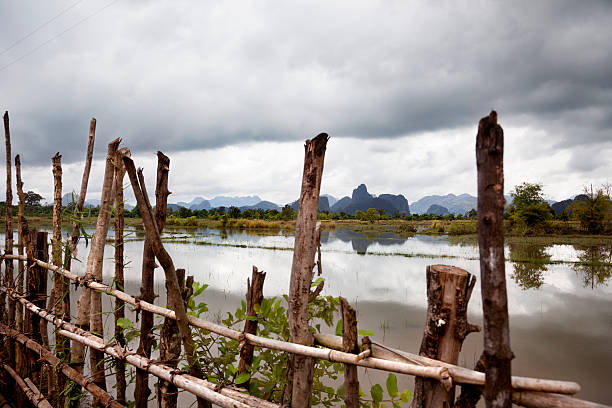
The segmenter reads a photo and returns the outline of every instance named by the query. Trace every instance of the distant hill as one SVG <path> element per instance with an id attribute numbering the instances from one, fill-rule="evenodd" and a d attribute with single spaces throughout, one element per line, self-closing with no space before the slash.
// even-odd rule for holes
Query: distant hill
<path id="1" fill-rule="evenodd" d="M 557 215 L 559 215 L 567 211 L 571 216 L 572 211 L 570 206 L 578 201 L 583 201 L 589 198 L 586 194 L 581 194 L 576 196 L 572 199 L 568 199 L 553 203 L 551 206 Z"/>
<path id="2" fill-rule="evenodd" d="M 75 204 L 78 199 L 78 194 L 71 192 L 72 193 L 67 193 L 62 196 L 62 206 L 66 206 L 70 205 L 73 201 L 74 199 Z M 88 200 L 86 199 L 84 204 L 84 208 L 94 208 L 100 205 L 100 200 L 94 199 Z"/>
<path id="3" fill-rule="evenodd" d="M 234 206 L 239 208 L 245 206 L 251 206 L 256 204 L 262 201 L 260 197 L 256 195 L 251 196 L 237 196 L 233 197 L 225 196 L 218 196 L 210 200 L 208 200 L 210 204 L 211 208 L 226 207 Z"/>
<path id="4" fill-rule="evenodd" d="M 320 196 L 319 201 L 318 210 L 319 212 L 328 211 L 330 210 L 329 200 L 327 196 Z M 299 207 L 299 199 L 289 204 L 292 209 L 297 212 Z"/>
<path id="5" fill-rule="evenodd" d="M 210 209 L 211 207 L 209 201 L 201 197 L 197 197 L 192 200 L 193 201 L 187 202 L 177 202 L 176 204 L 179 206 L 193 210 Z"/>
<path id="6" fill-rule="evenodd" d="M 472 209 L 477 209 L 477 197 L 467 194 L 456 195 L 452 194 L 448 194 L 443 196 L 437 195 L 426 196 L 411 204 L 410 206 L 412 213 L 419 214 L 425 214 L 432 205 L 437 205 L 446 208 L 449 213 L 460 214 L 464 214 Z"/>
<path id="7" fill-rule="evenodd" d="M 437 204 L 432 204 L 428 209 L 425 214 L 432 214 L 436 215 L 443 216 L 450 214 L 449 210 L 447 208 Z"/>
<path id="8" fill-rule="evenodd" d="M 348 214 L 353 214 L 357 211 L 366 211 L 370 208 L 381 209 L 385 211 L 385 214 L 391 215 L 397 212 L 402 213 L 410 214 L 410 209 L 407 201 L 403 195 L 382 194 L 377 197 L 369 193 L 365 184 L 362 184 L 353 190 L 351 197 L 344 197 L 331 206 L 331 211 L 336 212 L 344 212 Z"/>
<path id="9" fill-rule="evenodd" d="M 338 199 L 333 196 L 332 196 L 328 194 L 323 194 L 325 195 L 321 195 L 321 197 L 327 197 L 328 201 L 330 207 L 334 205 L 338 200 Z"/>
<path id="10" fill-rule="evenodd" d="M 272 202 L 268 201 L 261 201 L 253 205 L 240 207 L 238 208 L 242 211 L 249 209 L 255 209 L 270 210 L 268 209 L 280 210 L 281 208 L 276 204 Z"/>

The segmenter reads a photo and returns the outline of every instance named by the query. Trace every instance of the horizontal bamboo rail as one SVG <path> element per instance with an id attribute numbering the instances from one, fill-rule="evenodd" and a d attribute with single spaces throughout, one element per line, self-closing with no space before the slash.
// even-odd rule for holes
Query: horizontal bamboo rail
<path id="1" fill-rule="evenodd" d="M 59 359 L 50 351 L 38 343 L 16 330 L 12 329 L 0 323 L 0 334 L 7 336 L 12 338 L 34 352 L 52 366 L 57 369 L 65 376 L 78 384 L 97 398 L 103 406 L 111 408 L 125 408 L 125 406 L 116 401 L 109 393 L 103 390 L 80 373 Z"/>
<path id="2" fill-rule="evenodd" d="M 454 381 L 459 384 L 467 384 L 483 386 L 485 382 L 485 374 L 483 373 L 429 358 L 388 347 L 375 341 L 371 341 L 370 349 L 372 357 L 401 362 L 409 362 L 426 366 L 435 367 L 446 367 Z M 581 387 L 578 383 L 566 381 L 539 379 L 535 378 L 512 376 L 512 387 L 516 390 L 526 390 L 538 392 L 565 394 L 572 395 L 580 391 Z M 317 343 L 330 348 L 340 350 L 342 347 L 342 337 L 328 334 L 315 334 L 315 339 Z"/>
<path id="3" fill-rule="evenodd" d="M 20 376 L 7 364 L 2 364 L 4 370 L 10 375 L 21 390 L 25 394 L 32 404 L 34 406 L 38 408 L 52 408 L 51 404 L 49 403 L 34 384 L 26 378 L 25 380 Z"/>
<path id="4" fill-rule="evenodd" d="M 30 302 L 14 290 L 0 286 L 0 290 L 13 299 L 21 303 L 24 307 L 57 327 L 59 334 L 99 351 L 103 352 L 115 358 L 123 360 L 164 380 L 172 383 L 178 387 L 186 390 L 195 395 L 224 408 L 242 408 L 255 407 L 270 408 L 278 406 L 251 396 L 243 394 L 240 398 L 248 403 L 237 401 L 236 391 L 229 390 L 228 394 L 233 397 L 215 391 L 216 385 L 181 373 L 176 369 L 153 361 L 112 343 L 105 343 L 102 339 L 59 318 Z"/>
<path id="5" fill-rule="evenodd" d="M 405 352 L 388 348 L 373 342 L 372 357 L 365 357 L 332 349 L 306 346 L 243 333 L 193 316 L 188 316 L 189 324 L 237 341 L 245 340 L 249 344 L 256 346 L 340 363 L 357 365 L 363 367 L 439 380 L 448 385 L 449 376 L 454 383 L 480 385 L 484 384 L 484 373 L 477 372 L 461 367 Z M 100 291 L 117 298 L 137 308 L 172 319 L 176 319 L 174 311 L 139 300 L 130 295 L 101 283 L 84 279 L 75 274 L 60 267 L 35 259 L 36 263 L 42 267 L 62 275 L 81 286 Z M 574 394 L 580 391 L 580 385 L 574 382 L 540 379 L 524 377 L 513 377 L 512 387 L 517 390 L 565 394 Z M 5 259 L 22 260 L 27 260 L 26 256 L 6 254 Z M 403 360 L 397 360 L 392 354 L 404 356 Z M 393 352 L 383 355 L 383 349 Z M 376 355 L 374 349 L 378 349 L 378 359 Z"/>

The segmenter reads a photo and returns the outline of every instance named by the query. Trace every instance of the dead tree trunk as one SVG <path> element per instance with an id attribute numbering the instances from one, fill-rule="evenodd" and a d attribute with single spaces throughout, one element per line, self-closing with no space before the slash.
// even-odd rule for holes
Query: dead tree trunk
<path id="1" fill-rule="evenodd" d="M 457 267 L 442 265 L 432 265 L 427 267 L 426 275 L 427 283 L 427 298 L 428 302 L 427 315 L 424 333 L 419 354 L 423 356 L 452 364 L 457 364 L 459 355 L 464 339 L 470 333 L 481 329 L 477 326 L 472 325 L 467 322 L 467 309 L 476 278 L 466 271 Z M 416 377 L 414 395 L 412 407 L 451 407 L 454 402 L 454 386 L 447 390 L 440 381 Z"/>
<path id="2" fill-rule="evenodd" d="M 343 327 L 343 352 L 359 354 L 358 337 L 356 312 L 344 297 L 340 297 L 340 302 Z M 357 366 L 354 365 L 344 364 L 345 386 L 345 396 L 344 400 L 347 408 L 359 408 L 359 386 Z"/>
<path id="3" fill-rule="evenodd" d="M 5 142 L 6 150 L 6 188 L 5 235 L 5 254 L 13 254 L 13 239 L 12 216 L 12 163 L 11 146 L 9 120 L 8 110 L 4 115 Z M 14 288 L 13 272 L 14 268 L 14 264 L 12 260 L 5 260 L 5 266 L 4 285 L 8 288 Z M 8 304 L 8 317 L 6 317 L 9 327 L 15 328 L 15 302 L 9 299 Z M 7 339 L 6 346 L 10 361 L 14 361 L 14 343 Z M 5 303 L 5 294 L 0 295 L 0 307 L 4 309 Z M 5 320 L 4 310 L 0 310 L 1 318 Z"/>
<path id="4" fill-rule="evenodd" d="M 120 290 L 124 291 L 124 206 L 123 181 L 125 173 L 125 169 L 122 159 L 122 154 L 129 154 L 129 150 L 125 148 L 119 151 L 115 158 L 115 173 L 114 177 L 115 187 L 115 222 L 114 226 L 115 234 L 115 251 L 114 255 L 115 261 L 115 287 Z M 115 359 L 115 365 L 117 388 L 117 400 L 123 404 L 126 404 L 126 382 L 125 361 L 119 359 Z M 126 346 L 126 341 L 122 329 L 118 324 L 118 320 L 125 317 L 124 302 L 116 297 L 115 302 L 115 323 L 114 332 L 115 338 L 121 346 Z"/>
<path id="5" fill-rule="evenodd" d="M 155 195 L 156 197 L 156 207 L 154 211 L 155 222 L 159 231 L 163 230 L 166 220 L 167 198 L 170 193 L 168 189 L 168 178 L 170 159 L 162 153 L 158 151 L 157 179 Z M 144 243 L 140 300 L 141 299 L 148 302 L 153 303 L 155 297 L 154 290 L 154 270 L 156 266 L 154 253 L 151 247 L 150 239 L 147 233 Z M 141 332 L 138 353 L 148 358 L 151 356 L 152 338 L 151 333 L 153 325 L 153 314 L 142 310 L 141 323 Z M 137 369 L 136 374 L 135 398 L 137 408 L 146 408 L 148 398 L 151 392 L 148 386 L 148 373 L 144 370 Z"/>
<path id="6" fill-rule="evenodd" d="M 137 175 L 133 160 L 125 155 L 123 159 L 141 214 L 146 235 L 151 238 L 151 246 L 156 257 L 159 261 L 164 271 L 166 279 L 166 286 L 169 297 L 169 306 L 176 312 L 176 319 L 187 359 L 190 366 L 190 371 L 193 376 L 201 378 L 202 373 L 195 354 L 195 343 L 192 337 L 186 314 L 186 309 L 183 302 L 173 261 L 163 246 L 161 239 L 160 232 L 155 221 L 144 183 L 144 177 L 141 170 Z M 210 403 L 198 397 L 198 408 L 210 407 Z"/>
<path id="7" fill-rule="evenodd" d="M 115 196 L 114 189 L 114 161 L 117 156 L 117 152 L 121 139 L 118 138 L 109 143 L 108 147 L 99 214 L 97 220 L 96 229 L 92 238 L 91 249 L 88 256 L 87 269 L 87 275 L 97 282 L 102 282 L 102 274 L 105 243 L 108 231 L 113 201 Z M 91 291 L 90 296 L 91 301 L 90 308 L 90 326 L 91 332 L 104 339 L 103 330 L 101 293 L 98 291 Z M 106 383 L 104 361 L 104 353 L 97 350 L 90 349 L 90 362 L 93 381 L 101 388 L 106 390 Z M 95 406 L 97 401 L 93 401 Z"/>
<path id="8" fill-rule="evenodd" d="M 306 141 L 303 177 L 296 226 L 294 250 L 289 291 L 289 307 L 288 314 L 291 342 L 311 346 L 315 343 L 309 330 L 308 317 L 308 302 L 313 275 L 314 261 L 316 250 L 316 227 L 320 189 L 328 134 L 322 133 L 313 139 Z M 292 408 L 311 407 L 311 402 L 314 362 L 311 358 L 295 355 L 293 361 Z"/>
<path id="9" fill-rule="evenodd" d="M 165 365 L 176 368 L 179 362 L 181 353 L 181 338 L 176 321 L 165 317 L 160 336 L 160 361 Z M 178 389 L 173 383 L 162 380 L 159 380 L 157 391 L 158 408 L 177 408 Z M 193 292 L 193 276 L 190 276 L 185 286 L 185 269 L 177 269 L 176 271 L 178 280 L 185 306 L 186 307 L 189 298 Z"/>
<path id="10" fill-rule="evenodd" d="M 259 272 L 256 266 L 253 267 L 251 280 L 247 279 L 246 310 L 246 318 L 243 333 L 246 333 L 256 335 L 258 322 L 255 320 L 249 320 L 248 317 L 257 317 L 256 308 L 260 306 L 263 299 L 263 286 L 266 275 L 265 271 Z M 249 370 L 253 360 L 254 350 L 254 346 L 244 342 L 241 346 L 240 351 L 239 374 Z M 247 381 L 241 385 L 248 389 L 249 382 L 251 381 Z"/>
<path id="11" fill-rule="evenodd" d="M 481 119 L 479 123 L 476 145 L 476 153 L 478 177 L 478 227 L 484 330 L 484 350 L 486 365 L 486 381 L 484 394 L 487 408 L 507 408 L 511 406 L 511 362 L 513 355 L 510 346 L 504 251 L 503 213 L 505 208 L 503 169 L 503 129 L 497 123 L 497 113 L 493 110 L 488 116 Z"/>

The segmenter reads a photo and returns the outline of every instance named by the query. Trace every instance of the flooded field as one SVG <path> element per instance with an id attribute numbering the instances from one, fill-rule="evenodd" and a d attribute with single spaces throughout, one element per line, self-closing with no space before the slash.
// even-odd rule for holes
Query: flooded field
<path id="1" fill-rule="evenodd" d="M 517 243 L 513 241 L 506 249 L 508 288 L 512 349 L 516 356 L 513 362 L 513 374 L 517 375 L 578 381 L 582 386 L 581 398 L 612 405 L 612 391 L 607 373 L 612 364 L 612 245 L 604 242 L 584 245 Z M 322 235 L 322 260 L 325 283 L 324 295 L 343 296 L 357 309 L 360 329 L 372 330 L 376 339 L 394 347 L 418 353 L 425 320 L 426 295 L 425 268 L 431 264 L 457 265 L 479 276 L 478 247 L 473 244 L 456 244 L 443 237 L 417 235 L 407 238 L 390 234 L 371 236 L 346 230 L 336 230 Z M 208 319 L 217 320 L 227 312 L 233 312 L 245 296 L 247 279 L 253 265 L 267 272 L 264 290 L 265 297 L 278 296 L 288 292 L 292 255 L 293 236 L 288 233 L 257 234 L 206 229 L 167 229 L 165 234 L 166 246 L 177 267 L 183 268 L 198 281 L 210 285 L 201 298 L 209 305 Z M 126 291 L 134 295 L 138 294 L 143 237 L 142 231 L 132 230 L 126 244 Z M 482 351 L 482 336 L 477 333 L 467 337 L 459 363 L 471 369 Z M 477 284 L 469 308 L 472 323 L 481 324 L 480 290 Z M 104 281 L 111 284 L 113 275 L 112 246 L 107 245 Z M 384 382 L 384 376 L 370 371 L 361 376 L 362 388 L 367 389 L 376 382 Z M 157 304 L 164 304 L 166 298 L 162 270 L 158 269 L 156 281 Z M 399 376 L 401 387 L 412 387 L 412 378 Z M 73 270 L 82 273 L 85 265 L 77 263 Z M 109 332 L 112 325 L 110 318 L 107 323 Z"/>

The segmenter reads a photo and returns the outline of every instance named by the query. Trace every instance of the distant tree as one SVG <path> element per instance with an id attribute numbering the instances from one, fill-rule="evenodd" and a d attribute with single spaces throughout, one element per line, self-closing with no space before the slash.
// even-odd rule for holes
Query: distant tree
<path id="1" fill-rule="evenodd" d="M 39 194 L 33 191 L 28 191 L 26 194 L 25 201 L 25 205 L 28 206 L 40 206 L 42 201 L 44 198 Z"/>
<path id="2" fill-rule="evenodd" d="M 605 229 L 609 227 L 612 206 L 610 200 L 610 196 L 609 187 L 605 186 L 594 191 L 591 184 L 590 189 L 585 186 L 585 194 L 587 198 L 579 201 L 575 201 L 572 205 L 573 215 L 588 232 L 594 234 L 602 233 Z"/>
<path id="3" fill-rule="evenodd" d="M 373 208 L 369 208 L 365 213 L 365 220 L 370 221 L 368 222 L 373 223 L 381 218 L 381 215 L 379 211 Z M 383 213 L 384 215 L 384 210 Z"/>
<path id="4" fill-rule="evenodd" d="M 547 221 L 553 218 L 553 211 L 548 203 L 544 199 L 541 183 L 529 183 L 525 182 L 515 187 L 511 194 L 513 201 L 508 211 L 510 219 L 516 224 L 523 227 L 532 228 L 540 227 Z"/>
<path id="5" fill-rule="evenodd" d="M 240 209 L 234 206 L 230 206 L 230 207 L 228 211 L 228 216 L 231 218 L 238 218 L 240 217 L 241 213 Z"/>
<path id="6" fill-rule="evenodd" d="M 296 218 L 297 214 L 289 204 L 287 204 L 282 208 L 280 216 L 283 220 L 291 220 Z"/>

